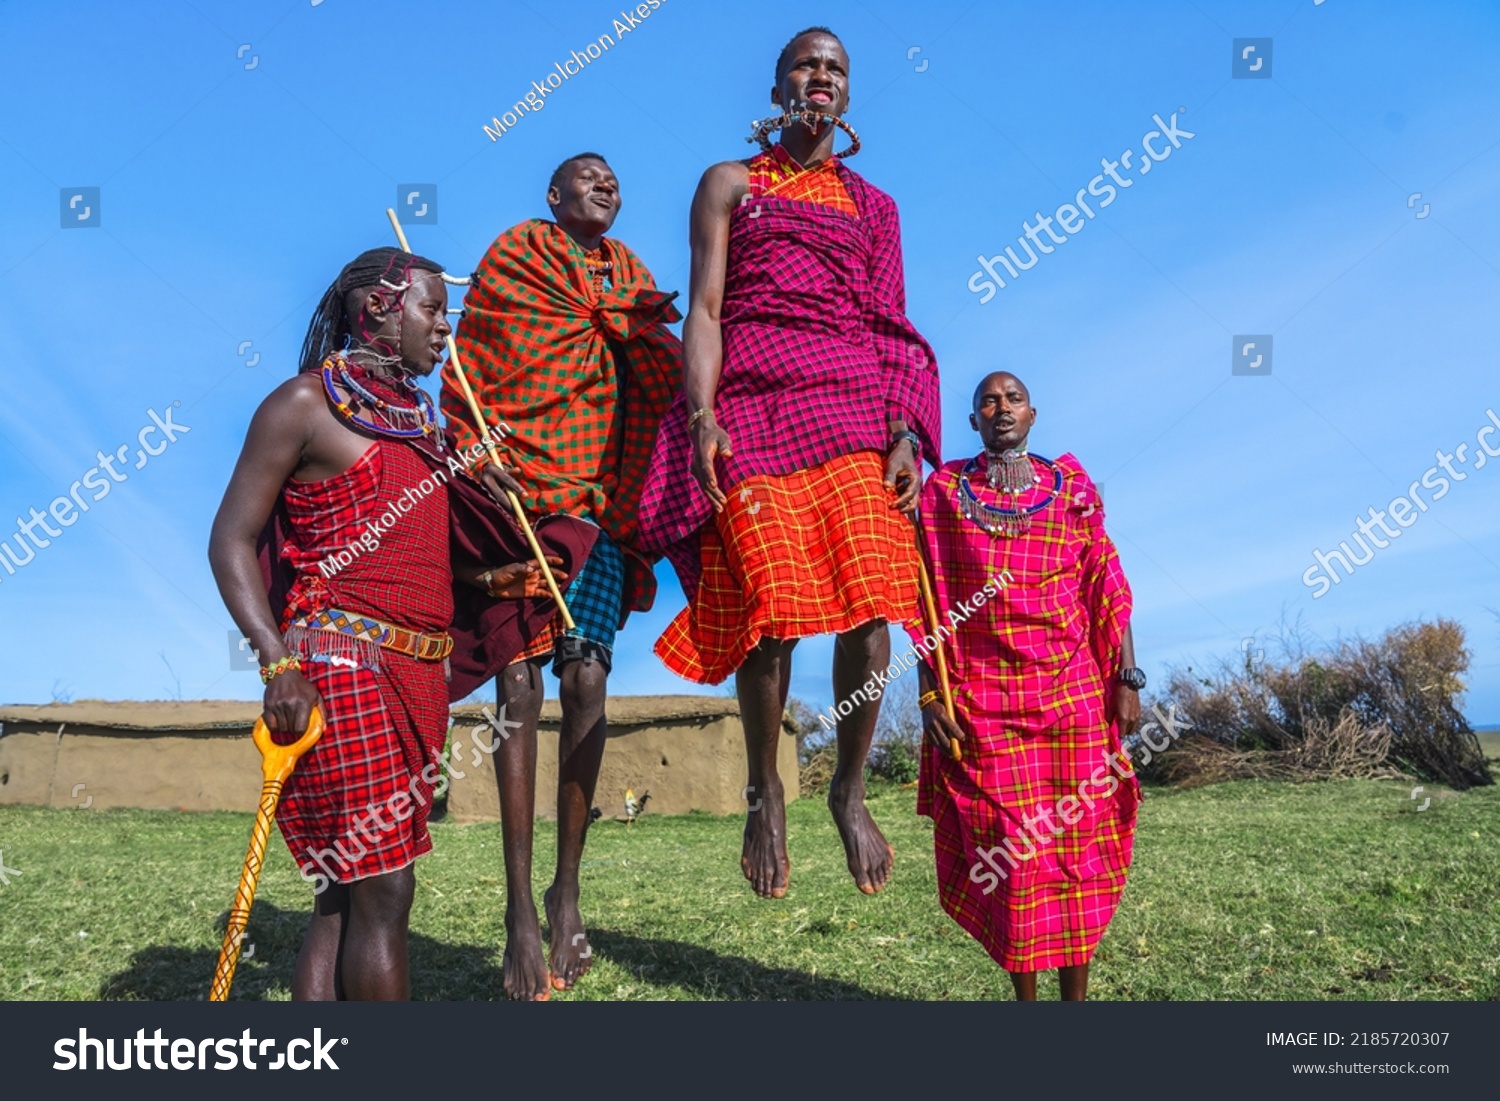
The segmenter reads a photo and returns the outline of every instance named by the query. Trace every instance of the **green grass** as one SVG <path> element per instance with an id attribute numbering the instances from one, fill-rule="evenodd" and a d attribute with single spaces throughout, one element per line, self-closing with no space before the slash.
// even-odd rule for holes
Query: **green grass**
<path id="1" fill-rule="evenodd" d="M 1500 729 L 1485 729 L 1477 732 L 1477 738 L 1486 757 L 1492 760 L 1500 760 Z"/>
<path id="2" fill-rule="evenodd" d="M 1500 997 L 1500 787 L 1455 794 L 1430 786 L 1431 807 L 1419 813 L 1408 783 L 1352 781 L 1301 785 L 1243 782 L 1184 792 L 1152 790 L 1142 809 L 1135 864 L 1121 909 L 1097 953 L 1090 993 L 1106 999 L 1487 999 Z M 942 913 L 936 901 L 930 825 L 913 814 L 913 792 L 885 787 L 872 793 L 872 809 L 898 850 L 894 880 L 882 895 L 866 899 L 852 888 L 826 808 L 812 798 L 791 807 L 792 890 L 778 903 L 753 898 L 738 871 L 740 820 L 707 816 L 647 817 L 631 828 L 603 820 L 592 830 L 584 870 L 584 913 L 590 924 L 596 966 L 569 999 L 987 999 L 1009 996 L 1009 984 L 983 951 Z M 0 999 L 187 999 L 205 993 L 217 950 L 215 919 L 230 903 L 249 830 L 249 815 L 0 808 L 0 851 L 5 865 L 22 873 L 0 888 Z M 483 999 L 499 996 L 503 883 L 498 826 L 436 823 L 434 853 L 422 859 L 412 923 L 413 993 L 418 998 Z M 310 896 L 277 836 L 247 939 L 256 949 L 238 970 L 236 998 L 285 998 Z M 538 895 L 549 873 L 555 829 L 545 822 L 538 828 Z"/>

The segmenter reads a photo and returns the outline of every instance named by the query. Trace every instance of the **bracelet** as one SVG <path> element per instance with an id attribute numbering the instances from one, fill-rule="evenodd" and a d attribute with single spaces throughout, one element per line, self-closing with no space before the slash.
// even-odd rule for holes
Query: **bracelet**
<path id="1" fill-rule="evenodd" d="M 939 700 L 941 693 L 937 690 L 932 690 L 922 694 L 919 698 L 919 710 L 924 709 L 931 704 Z"/>
<path id="2" fill-rule="evenodd" d="M 712 418 L 713 412 L 711 407 L 705 406 L 692 414 L 688 417 L 686 427 L 691 432 L 697 421 L 707 416 Z"/>
<path id="3" fill-rule="evenodd" d="M 301 670 L 301 661 L 299 655 L 289 654 L 271 665 L 261 667 L 260 673 L 263 684 L 269 684 L 273 678 L 291 669 Z"/>

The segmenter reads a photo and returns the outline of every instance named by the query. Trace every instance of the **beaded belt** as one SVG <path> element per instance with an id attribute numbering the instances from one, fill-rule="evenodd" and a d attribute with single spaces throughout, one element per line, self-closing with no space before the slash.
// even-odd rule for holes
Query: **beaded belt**
<path id="1" fill-rule="evenodd" d="M 334 632 L 373 644 L 422 661 L 436 662 L 446 659 L 453 649 L 454 641 L 447 633 L 429 635 L 407 629 L 370 617 L 333 609 L 296 617 L 291 620 L 290 626 Z"/>

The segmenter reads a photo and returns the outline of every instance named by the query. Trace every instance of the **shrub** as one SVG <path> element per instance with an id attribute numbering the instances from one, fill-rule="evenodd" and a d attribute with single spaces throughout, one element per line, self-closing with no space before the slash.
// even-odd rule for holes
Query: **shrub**
<path id="1" fill-rule="evenodd" d="M 1400 625 L 1375 641 L 1357 639 L 1313 652 L 1297 638 L 1282 641 L 1282 661 L 1263 664 L 1246 656 L 1238 668 L 1226 660 L 1211 676 L 1174 668 L 1168 679 L 1166 697 L 1191 719 L 1193 734 L 1179 747 L 1153 764 L 1150 773 L 1188 783 L 1196 766 L 1215 776 L 1245 768 L 1322 776 L 1331 768 L 1345 776 L 1358 760 L 1367 775 L 1396 769 L 1461 790 L 1494 783 L 1477 739 L 1457 706 L 1469 660 L 1462 627 L 1450 619 Z M 1219 749 L 1243 756 L 1228 758 Z M 1266 754 L 1293 754 L 1278 759 Z"/>
<path id="2" fill-rule="evenodd" d="M 916 671 L 912 669 L 890 683 L 880 701 L 881 707 L 867 763 L 867 776 L 898 784 L 912 783 L 917 780 L 922 738 L 920 713 L 917 707 L 918 683 Z M 798 738 L 800 777 L 799 792 L 805 796 L 825 793 L 836 769 L 837 749 L 835 734 L 823 726 L 810 706 L 794 698 L 789 700 L 784 723 Z"/>

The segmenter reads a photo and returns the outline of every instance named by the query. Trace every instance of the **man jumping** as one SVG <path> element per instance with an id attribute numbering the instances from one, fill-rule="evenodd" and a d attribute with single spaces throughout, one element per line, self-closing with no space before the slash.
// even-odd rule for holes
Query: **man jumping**
<path id="1" fill-rule="evenodd" d="M 894 200 L 848 169 L 833 149 L 849 100 L 849 59 L 839 39 L 824 27 L 795 35 L 778 57 L 770 100 L 782 113 L 756 128 L 766 152 L 750 160 L 719 163 L 703 174 L 691 211 L 691 300 L 685 327 L 684 391 L 663 425 L 642 506 L 643 544 L 672 558 L 690 602 L 657 643 L 656 652 L 674 673 L 714 685 L 735 674 L 747 749 L 749 805 L 741 865 L 756 894 L 779 899 L 789 887 L 784 795 L 775 761 L 797 639 L 835 633 L 833 691 L 844 715 L 837 725 L 838 762 L 828 795 L 854 882 L 866 894 L 884 887 L 895 856 L 865 806 L 863 770 L 880 708 L 871 680 L 890 663 L 889 622 L 904 622 L 915 612 L 918 562 L 910 513 L 920 492 L 919 451 L 935 454 L 940 433 L 937 367 L 930 348 L 906 318 L 899 220 Z M 765 137 L 780 128 L 779 144 Z"/>
<path id="2" fill-rule="evenodd" d="M 680 381 L 681 344 L 665 325 L 680 318 L 668 295 L 656 289 L 649 270 L 624 243 L 606 236 L 621 208 L 619 181 L 600 155 L 586 152 L 568 159 L 554 171 L 546 196 L 553 220 L 531 219 L 498 236 L 472 279 L 456 341 L 487 418 L 506 424 L 502 471 L 488 465 L 482 477 L 497 493 L 512 476 L 525 490 L 526 503 L 541 513 L 586 519 L 600 528 L 590 556 L 564 596 L 577 628 L 568 632 L 554 619 L 497 679 L 498 702 L 521 727 L 497 754 L 507 893 L 503 984 L 511 999 L 544 1000 L 552 989 L 569 990 L 589 968 L 592 956 L 579 907 L 579 866 L 606 738 L 605 701 L 616 633 L 631 610 L 647 610 L 655 594 L 654 574 L 635 548 L 637 507 L 652 442 Z M 552 656 L 562 711 L 557 799 L 558 847 L 554 879 L 544 898 L 551 947 L 545 961 L 531 883 L 537 724 L 543 699 L 542 662 Z M 443 404 L 456 421 L 468 422 L 467 406 L 453 378 L 445 378 Z M 475 436 L 461 429 L 460 445 Z"/>

